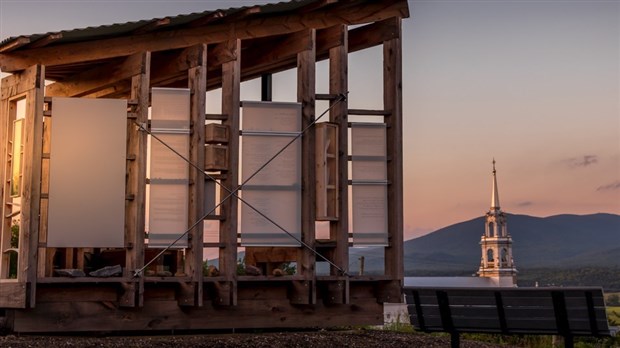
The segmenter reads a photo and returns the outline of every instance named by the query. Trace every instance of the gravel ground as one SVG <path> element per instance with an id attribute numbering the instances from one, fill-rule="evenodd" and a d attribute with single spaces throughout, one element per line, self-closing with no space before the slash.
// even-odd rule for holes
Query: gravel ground
<path id="1" fill-rule="evenodd" d="M 449 337 L 432 335 L 404 333 L 400 332 L 375 330 L 353 330 L 351 331 L 319 331 L 297 332 L 258 333 L 216 334 L 186 335 L 128 336 L 97 337 L 89 336 L 46 336 L 14 335 L 0 336 L 0 347 L 4 348 L 31 347 L 123 347 L 250 347 L 254 348 L 289 347 L 293 348 L 300 347 L 375 347 L 379 348 L 404 347 L 450 347 Z M 461 347 L 468 348 L 478 348 L 507 347 L 473 341 L 461 340 Z"/>

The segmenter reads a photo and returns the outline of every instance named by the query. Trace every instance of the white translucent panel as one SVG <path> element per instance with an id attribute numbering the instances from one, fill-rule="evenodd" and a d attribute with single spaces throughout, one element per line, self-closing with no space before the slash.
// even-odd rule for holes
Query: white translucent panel
<path id="1" fill-rule="evenodd" d="M 89 99 L 53 98 L 53 126 L 51 130 L 50 177 L 49 196 L 48 235 L 47 247 L 124 247 L 125 191 L 127 106 L 126 100 L 110 99 Z"/>
<path id="2" fill-rule="evenodd" d="M 149 229 L 149 247 L 167 247 L 186 231 L 188 226 L 189 190 L 188 182 L 189 176 L 189 164 L 179 156 L 189 158 L 190 95 L 190 91 L 186 89 L 152 88 L 151 130 L 159 140 L 150 137 L 150 155 L 149 178 L 150 178 L 148 223 Z M 177 248 L 188 247 L 186 234 L 172 247 Z M 178 153 L 173 152 L 170 148 L 174 149 Z"/>
<path id="3" fill-rule="evenodd" d="M 301 138 L 298 138 L 251 179 L 248 183 L 250 185 L 293 185 L 300 183 L 301 171 Z M 286 145 L 293 139 L 292 137 L 274 136 L 256 136 L 244 135 L 242 138 L 242 181 L 244 182 L 266 163 Z"/>
<path id="4" fill-rule="evenodd" d="M 184 179 L 188 178 L 189 172 L 189 166 L 187 162 L 156 139 L 151 139 L 151 153 L 150 174 L 150 178 Z M 167 145 L 171 147 L 177 152 L 187 158 L 189 155 L 189 136 L 186 134 L 157 134 L 156 136 Z"/>
<path id="5" fill-rule="evenodd" d="M 152 88 L 151 117 L 151 128 L 167 128 L 173 125 L 178 125 L 174 128 L 189 130 L 190 96 L 190 89 L 173 88 Z"/>
<path id="6" fill-rule="evenodd" d="M 386 128 L 384 123 L 376 124 L 357 124 L 353 123 L 351 127 L 352 155 L 355 156 L 386 156 Z"/>
<path id="7" fill-rule="evenodd" d="M 242 192 L 242 198 L 263 214 L 271 219 L 288 232 L 300 239 L 301 235 L 301 140 L 297 139 L 247 183 Z M 243 102 L 243 125 L 241 170 L 243 183 L 290 142 L 301 129 L 301 108 L 299 103 Z M 245 246 L 300 246 L 299 242 L 245 204 L 240 204 L 241 216 L 241 243 Z"/>
<path id="8" fill-rule="evenodd" d="M 385 160 L 377 160 L 373 161 L 365 160 L 357 160 L 354 158 L 352 162 L 352 180 L 362 180 L 383 181 L 387 180 L 387 168 Z"/>
<path id="9" fill-rule="evenodd" d="M 149 233 L 149 247 L 165 247 L 169 245 L 181 235 L 185 232 L 188 226 L 188 194 L 187 185 L 171 184 L 161 184 L 155 185 L 151 184 L 150 191 Z M 187 247 L 187 234 L 173 246 L 176 247 Z"/>
<path id="10" fill-rule="evenodd" d="M 294 235 L 297 239 L 301 239 L 301 192 L 298 190 L 266 190 L 243 190 L 242 194 L 242 198 L 263 214 L 271 219 L 288 232 Z M 284 232 L 274 224 L 266 219 L 241 202 L 241 244 L 244 246 L 300 246 L 299 242 Z"/>
<path id="11" fill-rule="evenodd" d="M 387 245 L 387 185 L 353 185 L 352 189 L 353 241 L 353 245 Z"/>
<path id="12" fill-rule="evenodd" d="M 243 107 L 243 122 L 242 129 L 245 131 L 258 131 L 287 132 L 297 132 L 301 130 L 301 104 L 297 103 L 256 102 L 251 102 L 245 101 L 242 103 Z"/>

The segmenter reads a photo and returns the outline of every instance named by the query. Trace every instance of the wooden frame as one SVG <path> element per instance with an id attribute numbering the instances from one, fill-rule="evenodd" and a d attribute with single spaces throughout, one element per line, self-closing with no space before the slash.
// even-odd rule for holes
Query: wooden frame
<path id="1" fill-rule="evenodd" d="M 0 45 L 0 68 L 13 74 L 2 80 L 0 104 L 0 191 L 3 218 L 0 233 L 0 248 L 6 249 L 10 232 L 10 214 L 17 214 L 9 199 L 8 172 L 10 144 L 7 139 L 17 99 L 26 98 L 24 162 L 17 279 L 6 279 L 7 257 L 0 257 L 0 308 L 6 311 L 8 325 L 16 332 L 149 330 L 318 326 L 382 324 L 382 302 L 399 302 L 403 276 L 402 135 L 402 92 L 401 19 L 409 16 L 406 0 L 373 1 L 359 0 L 325 2 L 317 0 L 290 7 L 278 7 L 264 12 L 261 5 L 229 15 L 224 12 L 208 13 L 187 24 L 176 25 L 174 20 L 152 21 L 137 30 L 116 33 L 113 37 L 85 37 L 78 42 L 65 41 L 63 35 L 53 33 L 31 43 L 30 37 Z M 302 129 L 307 129 L 302 138 L 302 247 L 250 250 L 245 263 L 252 266 L 264 259 L 274 263 L 295 261 L 296 274 L 239 275 L 238 208 L 240 105 L 241 81 L 288 69 L 297 69 L 297 100 L 302 106 Z M 50 97 L 127 98 L 127 122 L 124 247 L 107 250 L 92 248 L 48 248 L 47 243 L 47 215 L 49 192 L 50 145 L 53 105 Z M 146 161 L 150 92 L 152 87 L 189 88 L 191 127 L 189 161 L 197 167 L 190 167 L 188 214 L 188 248 L 161 253 L 145 248 Z M 349 156 L 348 117 L 351 113 L 382 116 L 388 132 L 388 240 L 384 274 L 368 276 L 349 275 Z M 379 45 L 384 47 L 383 110 L 350 109 L 346 97 L 348 90 L 348 53 Z M 315 136 L 316 100 L 329 100 L 329 123 L 316 128 L 329 128 L 332 150 L 328 167 L 334 181 L 327 215 L 317 213 L 317 200 L 327 199 L 317 189 L 317 144 L 324 136 Z M 85 268 L 99 258 L 104 266 L 121 265 L 124 271 L 117 277 L 86 277 L 66 278 L 55 275 L 57 268 Z M 206 168 L 212 182 L 219 183 L 220 213 L 205 216 L 205 177 L 198 168 Z M 326 94 L 316 93 L 316 62 L 329 59 L 329 89 Z M 221 115 L 206 114 L 206 91 L 221 88 Z M 204 243 L 202 218 L 218 221 L 219 231 L 216 243 Z M 204 247 L 218 248 L 218 268 L 203 271 Z M 146 266 L 173 265 L 177 275 L 146 274 Z M 329 221 L 329 239 L 316 240 L 315 222 Z M 325 258 L 330 264 L 329 275 L 318 276 L 315 268 Z M 53 320 L 59 315 L 70 318 L 60 324 Z M 221 124 L 206 125 L 206 120 L 218 120 Z M 349 24 L 367 24 L 349 30 Z M 127 313 L 129 320 L 116 320 Z M 57 81 L 44 86 L 45 79 Z"/>

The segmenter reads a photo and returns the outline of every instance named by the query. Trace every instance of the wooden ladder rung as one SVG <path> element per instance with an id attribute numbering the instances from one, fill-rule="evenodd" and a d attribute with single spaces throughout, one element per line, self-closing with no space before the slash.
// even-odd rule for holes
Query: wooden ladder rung
<path id="1" fill-rule="evenodd" d="M 360 109 L 348 109 L 348 114 L 351 115 L 356 115 L 377 116 L 386 116 L 391 114 L 391 112 L 387 110 L 380 110 Z"/>
<path id="2" fill-rule="evenodd" d="M 228 119 L 228 115 L 224 114 L 205 114 L 206 120 L 219 120 L 223 121 Z"/>
<path id="3" fill-rule="evenodd" d="M 316 101 L 317 100 L 328 100 L 330 101 L 338 99 L 339 95 L 337 94 L 315 94 Z"/>

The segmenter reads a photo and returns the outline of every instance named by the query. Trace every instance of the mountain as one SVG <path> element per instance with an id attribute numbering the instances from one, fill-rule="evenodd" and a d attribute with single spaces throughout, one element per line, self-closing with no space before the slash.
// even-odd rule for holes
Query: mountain
<path id="1" fill-rule="evenodd" d="M 620 266 L 620 215 L 599 213 L 590 215 L 557 215 L 544 218 L 524 215 L 507 214 L 507 226 L 513 240 L 513 258 L 517 268 L 616 267 Z M 478 270 L 481 254 L 479 242 L 484 229 L 484 216 L 449 226 L 421 237 L 406 241 L 404 245 L 404 260 L 406 273 L 434 272 L 438 274 L 446 273 L 473 274 Z M 383 256 L 380 248 L 368 249 L 352 249 L 352 261 L 363 254 L 365 258 L 365 268 L 368 271 L 381 269 Z M 359 268 L 357 261 L 350 265 L 351 271 Z"/>

